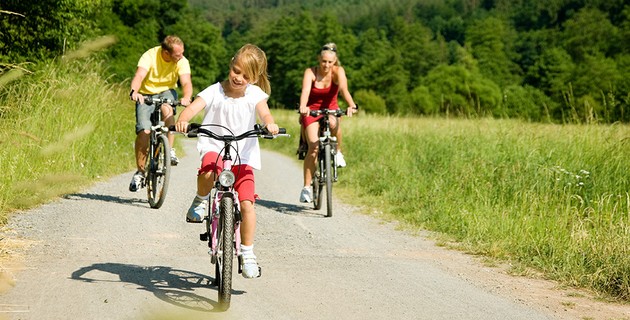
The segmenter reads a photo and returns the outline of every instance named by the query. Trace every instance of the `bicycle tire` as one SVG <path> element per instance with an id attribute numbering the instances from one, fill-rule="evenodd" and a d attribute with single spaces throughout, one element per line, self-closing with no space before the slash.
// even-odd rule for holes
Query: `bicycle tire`
<path id="1" fill-rule="evenodd" d="M 151 208 L 157 209 L 161 207 L 165 200 L 168 189 L 171 168 L 170 149 L 168 140 L 165 135 L 158 135 L 155 141 L 150 148 L 148 163 L 147 178 L 147 197 Z"/>
<path id="2" fill-rule="evenodd" d="M 333 184 L 332 177 L 333 174 L 332 169 L 332 161 L 331 157 L 332 153 L 330 144 L 326 144 L 324 150 L 324 169 L 325 167 L 324 173 L 326 189 L 327 210 L 326 215 L 328 217 L 332 217 L 333 211 L 332 213 L 333 208 L 332 203 L 332 182 Z"/>
<path id="3" fill-rule="evenodd" d="M 234 199 L 229 196 L 223 196 L 220 201 L 220 227 L 221 229 L 219 233 L 220 238 L 219 243 L 219 252 L 221 252 L 218 258 L 218 278 L 219 282 L 218 295 L 219 308 L 222 310 L 226 310 L 229 308 L 231 300 L 232 278 L 232 274 L 234 251 Z"/>
<path id="4" fill-rule="evenodd" d="M 322 205 L 322 197 L 323 185 L 321 182 L 323 181 L 322 177 L 323 171 L 322 173 L 323 164 L 322 166 L 321 146 L 320 151 L 318 155 L 318 161 L 317 161 L 319 168 L 316 168 L 316 172 L 313 177 L 311 183 L 313 194 L 313 206 L 315 210 L 320 210 Z"/>

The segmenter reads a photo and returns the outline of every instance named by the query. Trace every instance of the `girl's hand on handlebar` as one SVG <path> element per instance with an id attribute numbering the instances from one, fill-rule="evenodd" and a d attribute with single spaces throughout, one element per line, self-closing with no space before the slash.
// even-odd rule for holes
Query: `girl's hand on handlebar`
<path id="1" fill-rule="evenodd" d="M 185 121 L 178 121 L 177 123 L 176 121 L 175 128 L 177 132 L 179 132 L 183 133 L 187 133 L 188 127 L 189 127 L 189 123 Z"/>
<path id="2" fill-rule="evenodd" d="M 279 133 L 279 129 L 278 125 L 274 123 L 270 123 L 265 125 L 265 128 L 270 134 L 275 135 Z"/>

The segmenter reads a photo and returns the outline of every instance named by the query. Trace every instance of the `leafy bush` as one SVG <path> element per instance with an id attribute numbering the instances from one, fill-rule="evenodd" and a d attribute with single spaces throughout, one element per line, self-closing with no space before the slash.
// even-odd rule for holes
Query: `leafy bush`
<path id="1" fill-rule="evenodd" d="M 371 90 L 358 90 L 354 95 L 353 100 L 359 105 L 360 109 L 366 112 L 366 113 L 383 114 L 387 113 L 386 104 L 384 99 Z"/>

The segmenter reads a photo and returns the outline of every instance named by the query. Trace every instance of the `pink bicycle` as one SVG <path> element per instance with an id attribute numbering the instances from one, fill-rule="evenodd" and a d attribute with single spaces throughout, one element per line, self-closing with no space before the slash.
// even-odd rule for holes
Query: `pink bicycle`
<path id="1" fill-rule="evenodd" d="M 270 135 L 267 130 L 257 123 L 253 129 L 239 135 L 218 135 L 206 128 L 211 127 L 220 127 L 229 131 L 225 126 L 212 124 L 204 125 L 192 123 L 187 130 L 187 137 L 195 137 L 202 135 L 224 142 L 224 147 L 219 156 L 223 161 L 223 169 L 216 180 L 215 184 L 211 190 L 208 212 L 201 222 L 205 222 L 206 231 L 200 235 L 200 240 L 208 243 L 210 249 L 211 263 L 215 265 L 215 275 L 213 285 L 218 285 L 218 300 L 220 309 L 225 310 L 229 308 L 231 299 L 233 259 L 236 255 L 238 262 L 238 274 L 242 273 L 243 261 L 240 249 L 241 240 L 240 233 L 240 224 L 241 220 L 239 194 L 233 189 L 236 177 L 231 168 L 240 161 L 238 148 L 231 143 L 247 138 L 261 138 L 271 139 L 281 136 L 288 136 L 285 128 L 281 128 L 278 135 Z"/>

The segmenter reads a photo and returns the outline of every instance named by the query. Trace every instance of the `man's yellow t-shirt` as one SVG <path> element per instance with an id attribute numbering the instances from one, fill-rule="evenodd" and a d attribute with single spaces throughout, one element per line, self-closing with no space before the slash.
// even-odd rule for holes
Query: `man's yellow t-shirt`
<path id="1" fill-rule="evenodd" d="M 176 63 L 172 62 L 166 62 L 161 55 L 162 50 L 161 45 L 147 50 L 141 57 L 137 65 L 149 71 L 143 81 L 141 86 L 138 91 L 143 94 L 157 94 L 177 87 L 177 82 L 180 75 L 191 74 L 189 61 L 184 57 Z"/>

